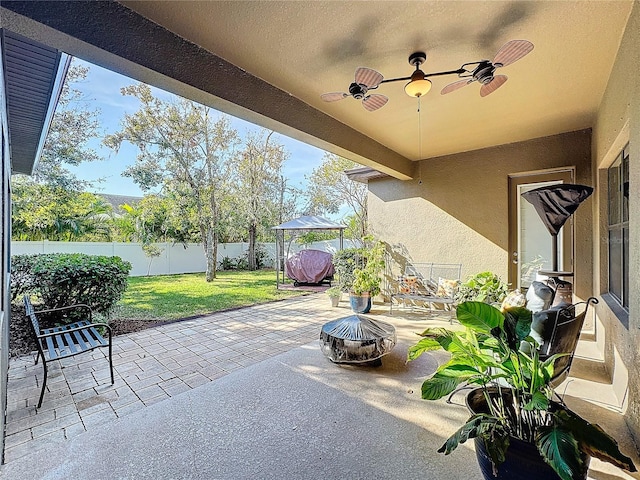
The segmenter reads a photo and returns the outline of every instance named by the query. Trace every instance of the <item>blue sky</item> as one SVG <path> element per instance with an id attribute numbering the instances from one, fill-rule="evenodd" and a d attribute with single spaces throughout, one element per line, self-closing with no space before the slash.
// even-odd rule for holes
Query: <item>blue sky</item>
<path id="1" fill-rule="evenodd" d="M 112 133 L 119 129 L 120 122 L 125 113 L 134 113 L 139 107 L 138 101 L 133 97 L 121 95 L 119 88 L 137 83 L 137 81 L 75 58 L 76 63 L 90 67 L 89 74 L 85 80 L 77 83 L 76 87 L 84 93 L 87 100 L 91 102 L 91 107 L 97 107 L 100 111 L 103 134 Z M 143 193 L 130 178 L 121 176 L 124 169 L 135 161 L 137 149 L 128 143 L 123 144 L 118 154 L 100 144 L 101 139 L 97 139 L 90 144 L 105 160 L 101 162 L 88 163 L 69 168 L 81 178 L 92 181 L 102 178 L 105 180 L 94 190 L 102 193 L 128 195 L 142 195 Z M 295 187 L 302 187 L 306 184 L 304 176 L 310 174 L 312 169 L 320 164 L 324 151 L 277 133 L 278 140 L 291 155 L 285 164 L 283 173 L 289 180 L 288 184 Z M 234 117 L 230 117 L 234 127 L 243 138 L 250 130 L 258 130 L 260 127 Z M 153 88 L 154 95 L 163 98 L 171 98 L 172 94 Z"/>

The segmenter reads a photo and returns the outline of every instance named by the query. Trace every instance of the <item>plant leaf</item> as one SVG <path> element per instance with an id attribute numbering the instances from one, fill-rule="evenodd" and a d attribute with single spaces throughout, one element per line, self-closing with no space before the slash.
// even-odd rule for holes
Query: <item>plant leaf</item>
<path id="1" fill-rule="evenodd" d="M 479 371 L 475 368 L 470 365 L 467 361 L 454 358 L 450 361 L 443 365 L 438 368 L 437 373 L 444 377 L 465 377 L 467 378 L 476 375 L 485 373 Z"/>
<path id="2" fill-rule="evenodd" d="M 466 380 L 465 377 L 457 376 L 451 376 L 441 375 L 438 371 L 434 376 L 422 383 L 422 398 L 426 400 L 437 400 L 451 393 L 462 383 Z"/>
<path id="3" fill-rule="evenodd" d="M 498 309 L 488 304 L 481 302 L 464 302 L 457 306 L 456 312 L 457 318 L 462 325 L 473 330 L 491 335 L 491 330 L 497 327 L 502 328 L 504 321 L 504 316 Z"/>
<path id="4" fill-rule="evenodd" d="M 421 339 L 418 343 L 412 346 L 408 349 L 407 356 L 407 361 L 414 360 L 420 356 L 425 352 L 429 351 L 438 350 L 442 348 L 439 342 L 432 338 L 426 337 Z"/>
<path id="5" fill-rule="evenodd" d="M 447 455 L 457 448 L 458 445 L 478 436 L 478 429 L 481 424 L 486 421 L 490 421 L 495 422 L 495 419 L 484 414 L 477 414 L 470 417 L 467 423 L 460 428 L 442 445 L 438 451 L 438 453 L 443 453 Z"/>
<path id="6" fill-rule="evenodd" d="M 535 440 L 537 446 L 540 453 L 546 462 L 552 467 L 562 480 L 572 480 L 578 478 L 582 478 L 581 473 L 586 472 L 587 467 L 581 457 L 577 441 L 570 432 L 555 426 L 538 427 L 538 433 Z"/>
<path id="7" fill-rule="evenodd" d="M 617 442 L 609 435 L 597 424 L 591 424 L 568 409 L 564 408 L 554 414 L 564 428 L 571 431 L 580 445 L 581 449 L 591 456 L 612 464 L 622 469 L 632 472 L 637 471 L 632 459 L 620 452 Z"/>
<path id="8" fill-rule="evenodd" d="M 497 418 L 493 417 L 488 417 L 493 421 L 485 421 L 478 427 L 478 437 L 482 438 L 486 452 L 491 460 L 493 469 L 494 476 L 496 476 L 498 466 L 505 461 L 507 450 L 510 444 L 510 437 L 508 432 Z"/>
<path id="9" fill-rule="evenodd" d="M 549 400 L 545 394 L 537 390 L 532 396 L 530 401 L 524 406 L 525 410 L 542 410 L 546 411 L 549 407 Z"/>

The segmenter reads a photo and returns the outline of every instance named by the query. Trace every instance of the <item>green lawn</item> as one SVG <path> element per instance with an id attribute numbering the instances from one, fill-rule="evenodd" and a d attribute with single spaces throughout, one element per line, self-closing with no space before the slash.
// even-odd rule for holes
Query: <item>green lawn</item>
<path id="1" fill-rule="evenodd" d="M 149 320 L 164 321 L 178 319 L 200 314 L 205 314 L 231 308 L 267 302 L 299 295 L 304 292 L 281 291 L 276 289 L 275 271 L 264 271 L 251 272 L 243 271 L 225 271 L 217 272 L 217 278 L 212 282 L 206 283 L 204 273 L 143 277 L 129 277 L 128 286 L 123 298 L 114 309 L 111 319 Z"/>

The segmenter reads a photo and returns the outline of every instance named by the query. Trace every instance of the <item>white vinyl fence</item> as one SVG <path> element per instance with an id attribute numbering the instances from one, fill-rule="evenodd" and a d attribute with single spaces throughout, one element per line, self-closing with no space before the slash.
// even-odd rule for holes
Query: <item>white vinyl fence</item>
<path id="1" fill-rule="evenodd" d="M 117 256 L 131 263 L 132 269 L 129 276 L 138 276 L 189 273 L 204 272 L 206 268 L 206 262 L 203 249 L 200 244 L 187 244 L 186 249 L 182 244 L 160 243 L 156 244 L 162 251 L 159 257 L 150 258 L 145 255 L 141 243 L 99 242 L 58 242 L 46 241 L 12 241 L 11 246 L 11 255 L 28 254 L 55 253 L 83 253 L 91 255 Z M 333 253 L 339 249 L 339 240 L 315 242 L 305 246 L 294 243 L 285 246 L 285 255 L 290 255 L 302 249 L 315 249 Z M 236 259 L 246 254 L 248 247 L 248 243 L 227 243 L 218 245 L 218 263 L 225 257 Z M 264 243 L 260 245 L 266 250 L 268 258 L 266 262 L 267 266 L 273 267 L 275 260 L 275 243 Z M 351 241 L 344 240 L 344 248 L 352 246 Z"/>

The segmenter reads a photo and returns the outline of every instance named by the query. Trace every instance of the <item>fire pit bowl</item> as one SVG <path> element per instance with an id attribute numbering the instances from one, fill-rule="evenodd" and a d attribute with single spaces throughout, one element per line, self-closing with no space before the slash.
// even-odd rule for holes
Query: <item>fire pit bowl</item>
<path id="1" fill-rule="evenodd" d="M 326 323 L 322 328 L 320 335 L 320 344 L 321 350 L 325 356 L 335 363 L 347 363 L 381 365 L 381 357 L 389 353 L 396 344 L 396 332 L 394 326 L 386 322 L 374 320 L 361 315 L 352 315 Z"/>

